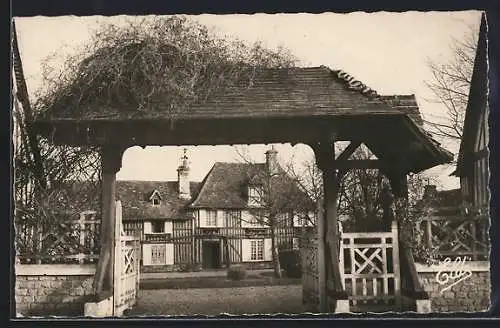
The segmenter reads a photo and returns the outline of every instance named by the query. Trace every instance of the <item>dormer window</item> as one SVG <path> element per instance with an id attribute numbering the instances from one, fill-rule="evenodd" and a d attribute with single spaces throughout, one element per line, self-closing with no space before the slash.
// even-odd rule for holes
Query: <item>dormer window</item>
<path id="1" fill-rule="evenodd" d="M 257 207 L 262 206 L 263 194 L 263 187 L 259 185 L 250 185 L 248 188 L 248 206 L 255 207 Z"/>
<path id="2" fill-rule="evenodd" d="M 159 206 L 161 204 L 161 200 L 162 198 L 160 194 L 157 190 L 154 190 L 151 194 L 149 198 L 149 200 L 153 206 Z"/>

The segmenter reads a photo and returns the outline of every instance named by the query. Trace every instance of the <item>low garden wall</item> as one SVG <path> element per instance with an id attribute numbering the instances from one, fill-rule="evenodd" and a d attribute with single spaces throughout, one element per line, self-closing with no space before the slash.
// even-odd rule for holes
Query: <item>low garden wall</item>
<path id="1" fill-rule="evenodd" d="M 153 265 L 141 266 L 141 272 L 146 273 L 169 272 L 192 272 L 203 271 L 202 264 L 174 264 L 172 265 Z M 243 266 L 246 270 L 250 270 L 273 269 L 273 264 L 269 260 L 264 262 L 236 262 L 231 265 L 236 265 Z M 222 265 L 220 269 L 224 269 L 226 265 Z"/>
<path id="2" fill-rule="evenodd" d="M 27 265 L 17 264 L 15 268 L 16 279 L 15 286 L 15 294 L 16 310 L 17 316 L 82 316 L 84 313 L 84 304 L 92 298 L 92 285 L 95 272 L 95 264 L 73 265 L 59 265 L 55 264 L 39 265 L 33 264 Z"/>
<path id="3" fill-rule="evenodd" d="M 140 271 L 140 272 L 145 273 L 169 272 L 182 272 L 184 268 L 181 268 L 182 265 L 175 264 L 173 265 L 151 265 L 141 266 Z"/>
<path id="4" fill-rule="evenodd" d="M 454 269 L 450 269 L 450 265 L 443 264 L 431 265 L 432 266 L 416 263 L 416 268 L 421 282 L 425 290 L 430 295 L 431 307 L 431 312 L 479 312 L 488 310 L 490 303 L 490 273 L 489 268 L 491 264 L 487 261 L 470 261 L 461 264 Z M 459 279 L 452 279 L 451 275 L 461 274 L 459 272 L 470 272 L 470 276 L 465 278 L 452 286 L 451 285 Z M 451 287 L 446 289 L 449 285 Z"/>

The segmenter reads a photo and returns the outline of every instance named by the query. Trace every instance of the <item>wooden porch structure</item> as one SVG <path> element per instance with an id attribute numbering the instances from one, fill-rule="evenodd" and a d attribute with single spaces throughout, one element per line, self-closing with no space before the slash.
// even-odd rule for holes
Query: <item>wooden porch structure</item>
<path id="1" fill-rule="evenodd" d="M 406 175 L 411 172 L 418 172 L 452 160 L 452 155 L 440 147 L 414 120 L 411 113 L 394 101 L 388 101 L 341 71 L 332 70 L 326 67 L 278 69 L 257 70 L 252 86 L 239 89 L 235 86 L 219 92 L 212 99 L 181 112 L 159 106 L 155 111 L 137 113 L 135 107 L 129 110 L 107 109 L 93 112 L 67 111 L 65 115 L 55 115 L 50 107 L 43 116 L 36 118 L 34 125 L 36 132 L 56 144 L 78 146 L 99 146 L 102 154 L 102 247 L 95 283 L 95 293 L 114 289 L 115 276 L 113 271 L 115 232 L 115 191 L 116 173 L 120 170 L 123 151 L 130 147 L 152 145 L 163 146 L 289 143 L 294 144 L 301 143 L 309 145 L 314 151 L 317 163 L 323 173 L 324 187 L 324 201 L 323 216 L 319 221 L 319 242 L 318 253 L 320 272 L 321 312 L 335 312 L 337 302 L 327 302 L 328 298 L 335 300 L 347 300 L 339 269 L 339 234 L 337 223 L 337 203 L 340 180 L 347 170 L 354 168 L 377 168 L 390 179 L 395 196 L 404 197 L 406 190 Z M 362 142 L 377 156 L 377 160 L 362 161 L 350 160 L 349 157 Z M 351 141 L 350 145 L 337 157 L 334 150 L 337 141 Z"/>

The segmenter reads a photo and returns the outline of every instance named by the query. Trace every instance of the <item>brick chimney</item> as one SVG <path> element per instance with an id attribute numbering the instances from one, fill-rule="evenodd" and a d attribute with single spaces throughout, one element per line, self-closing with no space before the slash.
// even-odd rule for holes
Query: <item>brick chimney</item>
<path id="1" fill-rule="evenodd" d="M 271 146 L 271 150 L 270 148 L 265 154 L 266 154 L 266 166 L 268 171 L 270 175 L 275 174 L 278 172 L 278 168 L 279 166 L 277 158 L 277 153 L 279 153 L 275 150 L 274 146 Z"/>
<path id="2" fill-rule="evenodd" d="M 184 153 L 181 159 L 181 163 L 177 170 L 178 174 L 178 186 L 179 198 L 184 199 L 190 199 L 191 197 L 190 191 L 189 170 L 189 164 L 187 154 L 187 149 L 184 149 Z"/>

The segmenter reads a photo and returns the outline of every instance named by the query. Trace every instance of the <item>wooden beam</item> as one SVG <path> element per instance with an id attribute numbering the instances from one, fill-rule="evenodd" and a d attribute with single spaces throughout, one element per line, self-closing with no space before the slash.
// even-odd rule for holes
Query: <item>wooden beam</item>
<path id="1" fill-rule="evenodd" d="M 340 299 L 348 299 L 343 290 L 339 265 L 339 247 L 340 237 L 338 227 L 338 199 L 340 183 L 340 177 L 334 164 L 338 161 L 335 160 L 334 138 L 325 139 L 313 145 L 315 153 L 316 161 L 323 174 L 323 185 L 324 191 L 323 208 L 323 214 L 319 221 L 318 230 L 319 235 L 318 246 L 318 261 L 319 273 L 320 311 L 326 313 L 335 312 L 336 301 Z M 329 301 L 328 295 L 335 295 L 335 299 L 333 305 Z"/>
<path id="2" fill-rule="evenodd" d="M 348 159 L 356 150 L 361 144 L 361 142 L 359 141 L 352 141 L 343 151 L 337 158 L 336 161 L 342 162 L 348 160 Z"/>

